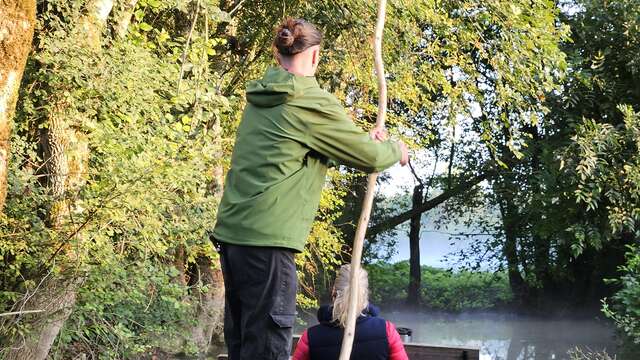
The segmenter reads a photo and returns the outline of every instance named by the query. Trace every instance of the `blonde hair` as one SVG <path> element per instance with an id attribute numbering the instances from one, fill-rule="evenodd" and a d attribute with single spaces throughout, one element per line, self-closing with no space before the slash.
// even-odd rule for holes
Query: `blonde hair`
<path id="1" fill-rule="evenodd" d="M 347 263 L 339 269 L 334 285 L 335 297 L 333 302 L 332 319 L 333 322 L 337 322 L 341 327 L 345 327 L 347 322 L 349 298 L 350 290 L 351 266 Z M 357 301 L 357 311 L 361 314 L 369 305 L 368 297 L 369 293 L 368 286 L 368 274 L 365 269 L 359 268 L 358 276 Z"/>

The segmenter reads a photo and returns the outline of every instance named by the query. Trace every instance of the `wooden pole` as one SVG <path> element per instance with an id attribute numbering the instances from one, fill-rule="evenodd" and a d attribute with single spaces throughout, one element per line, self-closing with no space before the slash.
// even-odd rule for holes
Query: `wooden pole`
<path id="1" fill-rule="evenodd" d="M 339 360 L 349 360 L 351 354 L 355 332 L 355 326 L 358 313 L 361 309 L 356 309 L 359 283 L 359 276 L 355 275 L 360 271 L 363 246 L 372 206 L 378 173 L 373 173 L 368 176 L 367 189 L 363 203 L 362 211 L 358 223 L 353 246 L 351 264 L 350 286 L 347 322 L 344 331 Z M 382 128 L 384 127 L 387 104 L 387 91 L 383 60 L 382 57 L 382 41 L 386 12 L 386 0 L 378 0 L 377 22 L 375 31 L 374 52 L 375 68 L 378 81 L 379 91 L 379 103 L 377 116 L 376 127 Z"/>

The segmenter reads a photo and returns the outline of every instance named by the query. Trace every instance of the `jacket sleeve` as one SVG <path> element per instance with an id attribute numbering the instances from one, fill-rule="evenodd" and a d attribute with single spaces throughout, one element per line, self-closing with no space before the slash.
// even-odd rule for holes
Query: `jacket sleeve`
<path id="1" fill-rule="evenodd" d="M 342 106 L 336 102 L 323 107 L 321 113 L 304 119 L 304 123 L 306 127 L 305 141 L 307 146 L 330 159 L 334 160 L 342 164 L 359 169 L 366 172 L 379 172 L 391 166 L 401 159 L 401 151 L 398 144 L 393 141 L 378 142 L 372 139 L 368 133 L 355 125 L 348 116 Z"/>
<path id="2" fill-rule="evenodd" d="M 307 331 L 305 330 L 297 344 L 296 347 L 295 351 L 293 355 L 292 360 L 310 360 L 309 348 Z"/>
<path id="3" fill-rule="evenodd" d="M 401 338 L 394 325 L 390 321 L 386 321 L 386 327 L 387 337 L 389 345 L 390 360 L 408 360 L 408 356 L 404 348 Z"/>

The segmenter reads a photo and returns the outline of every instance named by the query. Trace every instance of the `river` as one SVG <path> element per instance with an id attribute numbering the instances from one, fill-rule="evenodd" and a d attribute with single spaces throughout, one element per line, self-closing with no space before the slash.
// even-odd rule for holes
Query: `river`
<path id="1" fill-rule="evenodd" d="M 480 348 L 480 360 L 555 360 L 570 359 L 566 352 L 576 347 L 594 350 L 606 350 L 609 355 L 614 355 L 616 349 L 613 329 L 606 323 L 595 320 L 565 319 L 561 320 L 539 319 L 500 313 L 474 313 L 453 315 L 449 314 L 420 313 L 400 311 L 392 311 L 382 308 L 381 312 L 383 317 L 394 322 L 396 326 L 407 327 L 413 330 L 412 342 L 441 346 L 466 346 Z M 298 327 L 296 333 L 300 333 L 304 327 Z"/>

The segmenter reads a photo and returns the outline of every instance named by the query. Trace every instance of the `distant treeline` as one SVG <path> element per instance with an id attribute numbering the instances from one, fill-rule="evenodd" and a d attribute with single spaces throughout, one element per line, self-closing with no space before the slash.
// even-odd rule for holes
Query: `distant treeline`
<path id="1" fill-rule="evenodd" d="M 509 304 L 513 297 L 509 286 L 508 277 L 505 272 L 486 272 L 454 271 L 426 266 L 422 266 L 421 299 L 420 306 L 432 310 L 458 312 L 472 310 L 489 310 Z M 407 292 L 409 281 L 409 261 L 403 261 L 392 264 L 380 262 L 366 266 L 369 273 L 370 299 L 374 304 L 395 305 L 404 304 L 407 298 Z"/>

